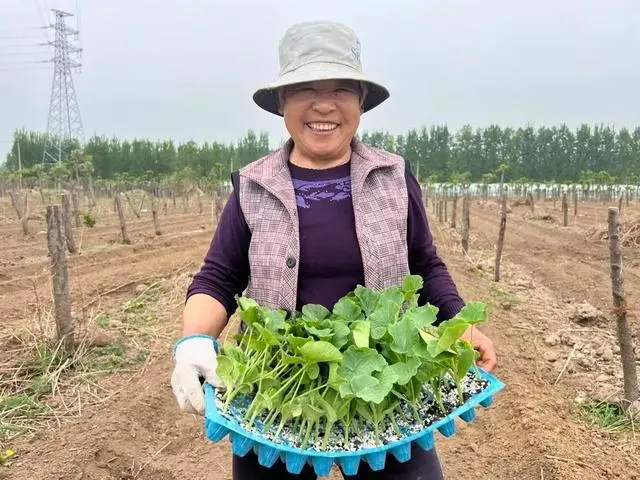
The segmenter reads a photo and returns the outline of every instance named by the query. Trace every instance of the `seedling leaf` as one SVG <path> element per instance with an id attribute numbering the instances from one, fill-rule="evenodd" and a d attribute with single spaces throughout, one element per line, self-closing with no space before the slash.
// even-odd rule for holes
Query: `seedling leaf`
<path id="1" fill-rule="evenodd" d="M 333 313 L 340 318 L 348 322 L 352 322 L 358 320 L 362 318 L 362 311 L 359 305 L 351 299 L 347 297 L 342 297 L 336 304 L 333 309 Z"/>
<path id="2" fill-rule="evenodd" d="M 401 354 L 407 354 L 413 351 L 413 347 L 419 340 L 418 333 L 418 329 L 410 316 L 404 315 L 399 321 L 394 324 L 389 326 L 388 330 L 393 340 L 390 347 L 394 352 Z"/>
<path id="3" fill-rule="evenodd" d="M 323 306 L 318 304 L 308 304 L 302 307 L 302 313 L 304 318 L 315 321 L 319 321 L 323 320 L 329 316 L 331 312 Z"/>
<path id="4" fill-rule="evenodd" d="M 318 341 L 316 342 L 309 342 L 300 347 L 300 353 L 305 360 L 310 363 L 325 362 L 340 362 L 343 356 L 339 350 L 335 346 L 328 342 L 324 341 Z"/>
<path id="5" fill-rule="evenodd" d="M 375 350 L 370 348 L 358 348 L 352 345 L 344 353 L 342 366 L 340 375 L 349 380 L 355 376 L 360 374 L 369 375 L 375 371 L 381 371 L 387 364 L 385 358 Z"/>
<path id="6" fill-rule="evenodd" d="M 363 348 L 369 348 L 369 340 L 371 325 L 368 321 L 356 321 L 351 325 L 353 336 L 354 343 L 356 347 Z"/>
<path id="7" fill-rule="evenodd" d="M 405 294 L 405 298 L 408 298 L 419 291 L 423 286 L 423 279 L 418 275 L 409 275 L 404 278 L 402 285 L 402 289 Z"/>
<path id="8" fill-rule="evenodd" d="M 369 319 L 371 327 L 371 338 L 375 340 L 381 340 L 387 331 L 388 326 L 396 321 L 400 309 L 401 301 L 399 302 L 391 301 L 384 304 L 379 307 L 370 315 Z"/>
<path id="9" fill-rule="evenodd" d="M 361 309 L 365 312 L 365 316 L 369 316 L 373 312 L 377 305 L 378 301 L 378 294 L 373 290 L 369 288 L 358 285 L 355 290 L 355 295 L 358 299 L 360 304 Z"/>

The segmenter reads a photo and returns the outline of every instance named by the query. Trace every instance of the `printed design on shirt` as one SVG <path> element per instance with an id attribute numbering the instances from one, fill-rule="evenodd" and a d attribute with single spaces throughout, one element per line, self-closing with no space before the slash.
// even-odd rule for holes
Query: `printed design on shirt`
<path id="1" fill-rule="evenodd" d="M 350 176 L 328 180 L 317 180 L 311 181 L 305 180 L 293 179 L 297 205 L 302 208 L 311 208 L 314 202 L 323 201 L 328 201 L 332 202 L 345 200 L 350 198 L 351 194 L 351 189 Z"/>

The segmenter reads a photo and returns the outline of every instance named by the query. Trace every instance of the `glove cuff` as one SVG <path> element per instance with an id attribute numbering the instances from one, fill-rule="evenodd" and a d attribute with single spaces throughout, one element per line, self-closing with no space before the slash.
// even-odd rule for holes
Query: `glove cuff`
<path id="1" fill-rule="evenodd" d="M 176 341 L 173 348 L 173 359 L 175 362 L 184 350 L 185 344 L 189 350 L 193 349 L 210 351 L 212 346 L 215 354 L 219 354 L 219 346 L 216 338 L 212 336 L 204 334 L 192 334 L 183 337 Z"/>

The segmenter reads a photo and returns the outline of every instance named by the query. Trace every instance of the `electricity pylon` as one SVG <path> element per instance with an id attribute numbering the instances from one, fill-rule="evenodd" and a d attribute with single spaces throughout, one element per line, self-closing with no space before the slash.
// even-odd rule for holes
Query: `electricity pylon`
<path id="1" fill-rule="evenodd" d="M 68 37 L 72 35 L 77 36 L 78 32 L 66 25 L 65 18 L 73 14 L 52 8 L 56 19 L 55 24 L 51 26 L 56 34 L 53 42 L 49 42 L 55 49 L 53 61 L 54 70 L 48 116 L 46 140 L 43 155 L 43 164 L 49 164 L 62 161 L 68 156 L 68 140 L 77 139 L 82 142 L 84 136 L 82 123 L 73 80 L 71 69 L 81 67 L 80 63 L 72 59 L 70 55 L 80 53 L 81 49 L 71 43 Z"/>

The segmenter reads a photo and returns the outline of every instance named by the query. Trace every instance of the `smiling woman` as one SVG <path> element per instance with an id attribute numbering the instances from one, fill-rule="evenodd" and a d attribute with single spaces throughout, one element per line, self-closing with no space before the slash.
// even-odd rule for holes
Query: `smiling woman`
<path id="1" fill-rule="evenodd" d="M 213 340 L 218 337 L 237 308 L 237 297 L 243 293 L 264 307 L 295 313 L 314 303 L 332 311 L 338 300 L 361 285 L 377 290 L 400 285 L 409 273 L 422 277 L 418 304 L 437 306 L 437 323 L 454 317 L 465 305 L 433 243 L 419 185 L 400 156 L 368 146 L 356 137 L 361 115 L 384 102 L 390 96 L 386 89 L 363 74 L 360 59 L 360 43 L 353 30 L 333 22 L 309 22 L 291 26 L 280 43 L 280 75 L 274 82 L 254 92 L 253 99 L 265 111 L 282 117 L 291 138 L 280 148 L 233 173 L 234 195 L 229 196 L 202 267 L 189 286 L 183 317 L 182 337 L 174 347 L 175 368 L 170 382 L 182 410 L 203 414 L 203 394 L 200 379 L 215 386 L 222 386 L 217 375 L 217 359 Z M 429 451 L 415 450 L 409 461 L 401 463 L 390 457 L 383 469 L 375 472 L 363 465 L 353 479 L 435 480 L 443 477 L 435 447 Z M 262 467 L 254 453 L 233 457 L 233 479 L 315 479 L 314 470 L 307 465 L 299 476 L 289 473 L 281 461 L 269 468 Z M 463 334 L 480 353 L 478 365 L 490 371 L 496 365 L 492 342 L 474 327 Z"/>
<path id="2" fill-rule="evenodd" d="M 362 106 L 365 97 L 364 86 L 353 80 L 320 80 L 285 87 L 279 92 L 280 106 L 279 111 L 283 114 L 286 127 L 290 133 L 294 144 L 291 154 L 290 161 L 298 166 L 317 169 L 334 167 L 346 163 L 350 158 L 350 146 L 359 126 Z"/>

